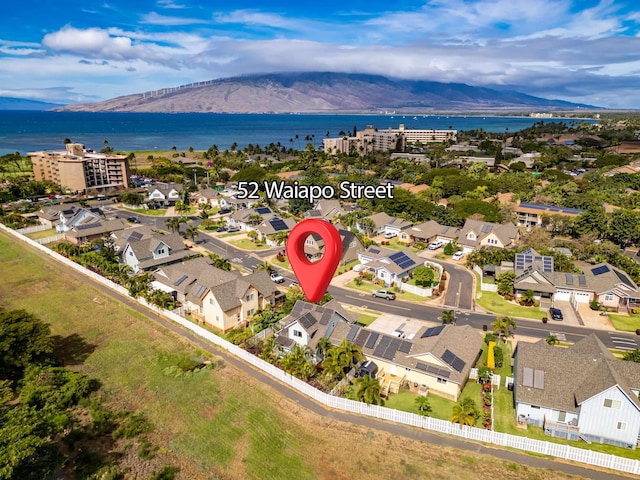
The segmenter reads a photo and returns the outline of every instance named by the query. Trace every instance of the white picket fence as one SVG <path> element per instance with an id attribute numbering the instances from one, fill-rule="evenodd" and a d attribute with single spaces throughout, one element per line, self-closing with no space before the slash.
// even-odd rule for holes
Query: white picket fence
<path id="1" fill-rule="evenodd" d="M 482 282 L 483 274 L 482 269 L 476 265 L 474 265 L 473 270 L 477 273 L 479 274 L 480 280 L 480 287 L 481 291 L 486 291 L 497 292 L 498 288 L 498 284 L 491 284 Z"/>
<path id="2" fill-rule="evenodd" d="M 209 331 L 174 313 L 149 304 L 143 299 L 139 297 L 138 302 L 144 305 L 244 361 L 320 403 L 328 407 L 348 412 L 420 428 L 470 440 L 488 443 L 601 467 L 634 474 L 640 474 L 640 461 L 608 454 L 578 448 L 571 446 L 467 426 L 461 426 L 447 421 L 355 401 L 340 397 L 331 396 L 290 375 Z M 90 271 L 9 228 L 0 224 L 1 229 L 104 285 L 126 296 L 127 289 Z"/>
<path id="3" fill-rule="evenodd" d="M 400 281 L 398 285 L 401 290 L 421 296 L 426 297 L 433 297 L 433 288 L 424 288 L 413 285 L 401 282 Z"/>
<path id="4" fill-rule="evenodd" d="M 64 239 L 65 239 L 65 234 L 61 233 L 52 236 L 35 240 L 35 241 L 41 245 L 45 245 L 54 242 L 60 241 Z"/>
<path id="5" fill-rule="evenodd" d="M 33 233 L 42 231 L 47 230 L 53 230 L 50 226 L 41 224 L 42 225 L 38 225 L 19 229 L 16 231 L 23 234 Z"/>

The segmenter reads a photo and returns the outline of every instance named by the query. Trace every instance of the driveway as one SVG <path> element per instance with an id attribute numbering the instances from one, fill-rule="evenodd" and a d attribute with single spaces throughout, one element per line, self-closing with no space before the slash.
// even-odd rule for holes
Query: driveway
<path id="1" fill-rule="evenodd" d="M 577 326 L 582 325 L 583 327 L 584 324 L 578 316 L 569 301 L 559 301 L 557 300 L 553 302 L 553 306 L 561 310 L 564 318 L 560 321 L 554 320 L 548 315 L 549 320 L 547 321 L 550 325 L 554 323 L 562 323 L 568 325 L 572 325 Z"/>

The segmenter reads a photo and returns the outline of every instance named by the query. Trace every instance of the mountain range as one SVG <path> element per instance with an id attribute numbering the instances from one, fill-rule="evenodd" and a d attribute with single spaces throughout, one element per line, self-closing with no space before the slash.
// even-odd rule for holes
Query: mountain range
<path id="1" fill-rule="evenodd" d="M 46 102 L 27 99 L 10 97 L 0 97 L 0 110 L 47 110 L 63 106 L 60 104 Z"/>
<path id="2" fill-rule="evenodd" d="M 208 81 L 119 97 L 95 103 L 70 105 L 55 110 L 64 111 L 127 112 L 164 112 L 169 113 L 192 112 L 245 113 L 363 113 L 383 111 L 428 112 L 449 110 L 453 111 L 538 109 L 569 110 L 598 108 L 593 106 L 537 97 L 514 91 L 504 91 L 458 83 L 444 83 L 427 81 L 394 79 L 375 75 L 322 72 L 282 73 L 249 75 Z"/>

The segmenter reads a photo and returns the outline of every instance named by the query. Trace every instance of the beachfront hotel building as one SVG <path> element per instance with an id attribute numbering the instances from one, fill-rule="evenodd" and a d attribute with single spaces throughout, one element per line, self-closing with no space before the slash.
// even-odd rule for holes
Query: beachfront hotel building
<path id="1" fill-rule="evenodd" d="M 406 129 L 404 124 L 400 124 L 398 129 L 389 128 L 384 130 L 379 130 L 369 124 L 363 131 L 357 132 L 355 136 L 350 137 L 328 138 L 323 140 L 324 151 L 330 154 L 347 153 L 354 153 L 362 155 L 378 151 L 404 151 L 408 144 L 417 144 L 440 143 L 450 140 L 456 141 L 457 135 L 457 130 L 429 130 Z"/>
<path id="2" fill-rule="evenodd" d="M 32 163 L 35 181 L 49 181 L 75 192 L 93 190 L 104 192 L 128 188 L 130 173 L 127 157 L 123 155 L 116 155 L 104 153 L 98 153 L 86 149 L 80 144 L 70 143 L 66 145 L 66 150 L 47 150 L 27 153 Z"/>

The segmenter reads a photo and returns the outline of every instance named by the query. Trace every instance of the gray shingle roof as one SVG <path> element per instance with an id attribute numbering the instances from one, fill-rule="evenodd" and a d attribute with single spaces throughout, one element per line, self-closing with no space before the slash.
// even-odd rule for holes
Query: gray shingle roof
<path id="1" fill-rule="evenodd" d="M 617 385 L 630 397 L 640 411 L 640 401 L 630 390 L 640 388 L 640 364 L 617 360 L 595 335 L 591 334 L 567 348 L 561 348 L 550 346 L 543 340 L 533 343 L 519 342 L 515 353 L 517 369 L 514 373 L 514 393 L 516 403 L 523 403 L 565 411 L 577 413 L 582 402 L 607 389 Z M 544 388 L 536 388 L 524 385 L 524 367 L 544 372 Z"/>

